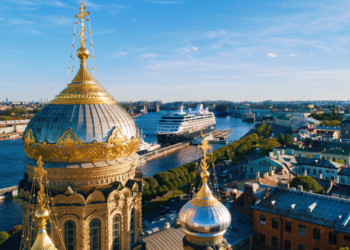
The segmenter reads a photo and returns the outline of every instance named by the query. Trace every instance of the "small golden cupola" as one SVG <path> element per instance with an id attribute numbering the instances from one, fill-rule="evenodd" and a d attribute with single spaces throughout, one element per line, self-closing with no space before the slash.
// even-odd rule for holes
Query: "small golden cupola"
<path id="1" fill-rule="evenodd" d="M 34 169 L 39 185 L 39 189 L 37 197 L 38 204 L 38 208 L 35 212 L 34 216 L 38 223 L 38 233 L 35 241 L 31 249 L 32 250 L 58 250 L 55 246 L 48 235 L 46 229 L 46 225 L 47 221 L 50 217 L 50 212 L 48 209 L 48 205 L 46 199 L 45 189 L 43 183 L 47 174 L 47 171 L 43 167 L 43 163 L 40 156 L 37 163 L 38 167 Z"/>
<path id="2" fill-rule="evenodd" d="M 207 163 L 208 158 L 207 151 L 211 148 L 208 144 L 208 140 L 204 139 L 199 147 L 203 150 L 204 155 L 201 164 L 202 171 L 200 175 L 202 179 L 202 186 L 200 190 L 194 198 L 182 207 L 179 213 L 179 220 L 180 224 L 185 231 L 186 235 L 185 239 L 188 244 L 188 249 L 204 249 L 209 246 L 220 246 L 224 235 L 231 222 L 231 215 L 227 208 L 219 201 L 214 197 L 208 185 L 208 179 L 210 175 L 207 170 L 209 167 Z M 184 241 L 184 246 L 186 245 Z"/>

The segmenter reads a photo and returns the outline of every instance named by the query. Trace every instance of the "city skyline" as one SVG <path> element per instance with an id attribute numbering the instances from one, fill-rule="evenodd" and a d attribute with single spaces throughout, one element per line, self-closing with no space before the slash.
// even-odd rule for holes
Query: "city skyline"
<path id="1" fill-rule="evenodd" d="M 216 4 L 209 1 L 203 1 L 199 4 L 189 1 L 144 0 L 131 3 L 124 1 L 112 2 L 84 1 L 89 10 L 93 10 L 91 21 L 96 59 L 99 70 L 99 79 L 118 101 L 159 100 L 169 102 L 181 100 L 186 101 L 216 100 L 221 99 L 236 101 L 292 100 L 309 99 L 347 100 L 346 88 L 349 78 L 347 65 L 349 41 L 349 3 L 342 1 L 336 1 L 330 6 L 323 1 L 310 1 L 306 3 L 299 1 L 256 1 L 252 4 L 237 2 Z M 67 70 L 74 25 L 74 15 L 78 13 L 78 1 L 19 1 L 4 1 L 3 8 L 0 12 L 0 33 L 4 38 L 0 44 L 1 88 L 0 99 L 36 101 L 40 98 L 52 100 L 65 86 Z"/>

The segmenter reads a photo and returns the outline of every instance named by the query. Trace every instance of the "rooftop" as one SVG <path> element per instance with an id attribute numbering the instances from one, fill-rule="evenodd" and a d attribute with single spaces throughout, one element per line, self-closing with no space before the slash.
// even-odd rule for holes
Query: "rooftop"
<path id="1" fill-rule="evenodd" d="M 284 189 L 276 188 L 274 192 L 267 198 L 262 200 L 258 200 L 252 208 L 259 210 L 292 218 L 334 228 L 345 233 L 350 233 L 350 225 L 349 221 L 350 215 L 349 209 L 350 205 L 350 200 L 316 194 L 309 192 L 304 192 L 291 189 Z"/>
<path id="2" fill-rule="evenodd" d="M 322 167 L 329 168 L 338 169 L 344 167 L 344 164 L 339 163 L 321 159 L 310 158 L 302 157 L 296 157 L 297 163 L 297 165 L 306 165 Z"/>

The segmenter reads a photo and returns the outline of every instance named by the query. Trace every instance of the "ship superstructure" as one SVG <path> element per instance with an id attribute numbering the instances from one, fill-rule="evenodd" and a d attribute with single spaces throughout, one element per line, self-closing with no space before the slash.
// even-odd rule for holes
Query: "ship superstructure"
<path id="1" fill-rule="evenodd" d="M 196 110 L 187 109 L 189 110 L 186 113 L 181 105 L 179 112 L 168 114 L 163 114 L 163 115 L 158 124 L 156 133 L 159 141 L 169 145 L 178 143 L 184 141 L 188 141 L 200 136 L 201 132 L 203 133 L 207 133 L 214 130 L 216 126 L 216 121 L 213 112 L 209 112 L 208 108 L 204 109 L 202 104 L 198 104 Z"/>

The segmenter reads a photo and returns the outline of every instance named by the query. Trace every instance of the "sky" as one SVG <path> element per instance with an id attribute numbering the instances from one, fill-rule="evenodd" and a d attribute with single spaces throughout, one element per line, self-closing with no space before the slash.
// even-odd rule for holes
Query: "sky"
<path id="1" fill-rule="evenodd" d="M 214 1 L 210 0 L 90 0 L 84 2 L 90 14 L 92 36 L 99 80 L 118 101 L 160 100 L 164 102 L 214 100 L 248 101 L 279 100 L 346 100 L 350 98 L 350 52 L 350 1 L 340 0 L 249 0 Z M 78 60 L 70 61 L 75 19 L 75 15 L 79 13 L 80 2 L 71 0 L 0 0 L 1 5 L 0 12 L 0 100 L 37 101 L 41 98 L 51 100 L 62 90 L 74 75 L 67 76 L 68 66 L 78 65 Z M 77 39 L 74 46 L 79 47 Z"/>

